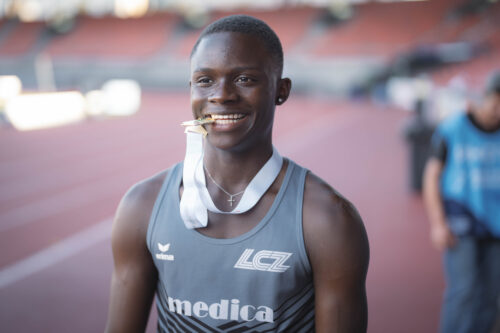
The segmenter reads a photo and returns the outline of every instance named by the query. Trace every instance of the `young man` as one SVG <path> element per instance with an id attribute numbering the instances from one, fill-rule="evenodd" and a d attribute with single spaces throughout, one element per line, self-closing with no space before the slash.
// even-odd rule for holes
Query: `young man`
<path id="1" fill-rule="evenodd" d="M 363 224 L 355 208 L 322 180 L 289 160 L 281 158 L 272 145 L 272 131 L 275 107 L 284 103 L 290 94 L 291 80 L 282 77 L 283 55 L 279 39 L 265 23 L 252 17 L 236 15 L 224 18 L 209 25 L 202 33 L 193 49 L 191 57 L 191 104 L 194 117 L 204 121 L 191 123 L 185 162 L 136 185 L 125 195 L 117 211 L 112 238 L 114 267 L 107 332 L 142 332 L 146 325 L 153 296 L 157 294 L 158 332 L 365 332 L 367 324 L 367 306 L 365 284 L 369 255 L 368 243 Z M 197 133 L 207 131 L 206 137 Z"/>
<path id="2" fill-rule="evenodd" d="M 444 297 L 441 324 L 441 332 L 459 333 L 463 332 L 490 333 L 497 315 L 500 289 L 500 72 L 491 77 L 480 105 L 472 108 L 470 112 L 454 115 L 440 124 L 433 137 L 433 153 L 427 164 L 424 179 L 424 197 L 431 224 L 431 240 L 435 247 L 444 251 L 444 264 L 447 288 Z"/>

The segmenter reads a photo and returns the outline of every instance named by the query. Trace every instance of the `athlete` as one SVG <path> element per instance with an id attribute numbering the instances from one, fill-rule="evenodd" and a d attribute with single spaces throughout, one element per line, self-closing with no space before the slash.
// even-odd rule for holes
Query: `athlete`
<path id="1" fill-rule="evenodd" d="M 188 122 L 186 160 L 133 186 L 123 198 L 117 210 L 112 233 L 112 245 L 114 260 L 109 313 L 106 332 L 144 332 L 153 298 L 156 292 L 159 332 L 367 332 L 367 304 L 365 286 L 369 257 L 369 246 L 362 220 L 353 205 L 322 180 L 290 160 L 281 157 L 271 143 L 275 107 L 286 102 L 291 88 L 291 79 L 282 78 L 283 54 L 278 36 L 263 22 L 250 16 L 234 15 L 215 21 L 202 32 L 191 53 L 191 108 L 195 121 Z"/>

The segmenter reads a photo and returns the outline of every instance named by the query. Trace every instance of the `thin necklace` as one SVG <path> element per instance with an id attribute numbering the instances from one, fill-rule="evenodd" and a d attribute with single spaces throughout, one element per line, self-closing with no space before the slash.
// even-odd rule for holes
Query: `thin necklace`
<path id="1" fill-rule="evenodd" d="M 229 196 L 229 199 L 227 200 L 230 204 L 231 208 L 233 206 L 233 202 L 236 200 L 233 197 L 237 196 L 246 191 L 244 190 L 243 190 L 235 194 L 232 194 L 227 191 L 218 184 L 211 175 L 207 168 L 206 168 L 204 164 L 204 169 L 211 180 L 215 185 L 227 195 Z"/>

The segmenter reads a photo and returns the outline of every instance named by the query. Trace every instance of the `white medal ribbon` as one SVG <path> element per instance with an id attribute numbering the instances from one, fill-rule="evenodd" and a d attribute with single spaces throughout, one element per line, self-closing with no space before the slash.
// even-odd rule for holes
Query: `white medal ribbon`
<path id="1" fill-rule="evenodd" d="M 195 183 L 195 176 L 196 167 L 200 161 L 200 155 L 203 160 L 203 138 L 201 134 L 187 132 L 187 138 L 186 153 L 183 166 L 183 191 L 180 202 L 180 214 L 185 224 L 188 229 L 206 227 L 208 219 L 208 213 L 200 198 L 198 189 Z"/>
<path id="2" fill-rule="evenodd" d="M 212 212 L 223 214 L 242 214 L 253 208 L 275 180 L 279 173 L 282 167 L 283 159 L 274 147 L 272 156 L 259 171 L 249 183 L 236 207 L 230 211 L 222 211 L 216 207 L 206 187 L 206 183 L 203 165 L 203 140 L 204 132 L 197 128 L 189 128 L 194 126 L 186 128 L 187 139 L 186 152 L 183 169 L 183 193 L 180 202 L 180 214 L 187 228 L 191 229 L 196 228 L 206 227 L 208 222 L 208 210 Z"/>

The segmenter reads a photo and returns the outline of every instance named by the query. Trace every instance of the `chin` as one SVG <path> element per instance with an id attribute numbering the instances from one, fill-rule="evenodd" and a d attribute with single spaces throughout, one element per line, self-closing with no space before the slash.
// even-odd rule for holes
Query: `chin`
<path id="1" fill-rule="evenodd" d="M 211 137 L 210 133 L 207 137 L 207 143 L 217 149 L 231 151 L 237 149 L 237 147 L 241 144 L 241 140 L 233 136 L 223 135 L 212 135 Z"/>

